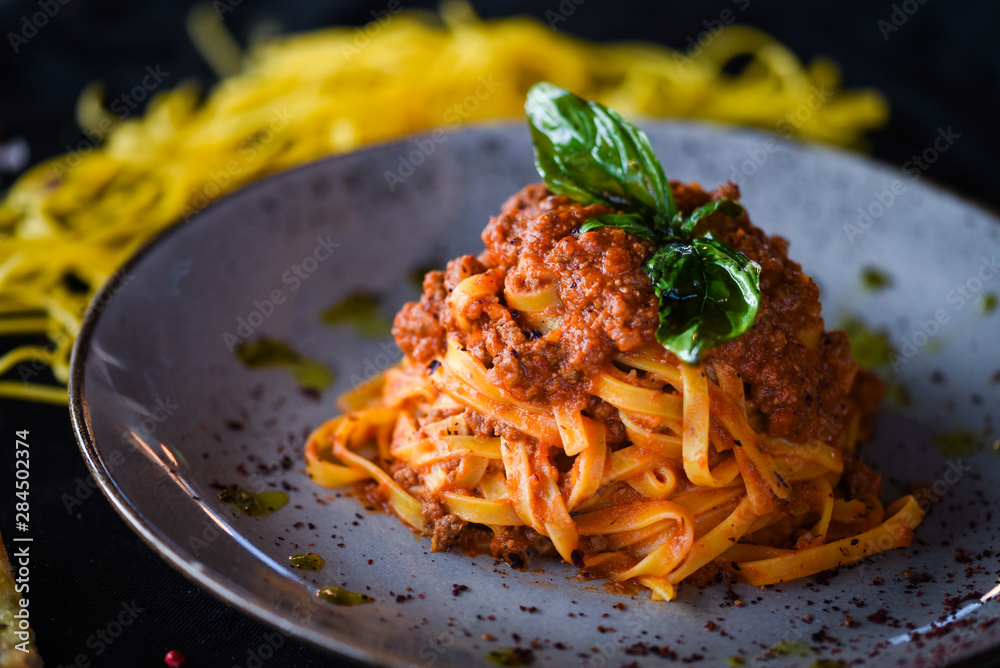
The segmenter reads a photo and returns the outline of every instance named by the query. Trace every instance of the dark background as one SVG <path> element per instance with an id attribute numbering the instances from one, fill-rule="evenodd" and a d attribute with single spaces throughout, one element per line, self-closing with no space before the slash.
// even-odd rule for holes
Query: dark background
<path id="1" fill-rule="evenodd" d="M 769 31 L 807 62 L 817 56 L 830 56 L 842 69 L 845 87 L 874 87 L 887 95 L 892 111 L 889 126 L 872 137 L 871 154 L 897 168 L 931 144 L 939 129 L 951 127 L 961 138 L 927 171 L 927 177 L 991 208 L 1000 209 L 1000 134 L 995 126 L 1000 113 L 1000 4 L 994 0 L 962 1 L 927 0 L 807 2 L 801 0 L 686 2 L 577 0 L 576 10 L 558 27 L 565 32 L 597 41 L 640 39 L 682 49 L 726 8 L 733 9 L 741 22 Z M 30 429 L 32 536 L 31 617 L 47 666 L 71 665 L 77 653 L 87 654 L 96 666 L 162 666 L 163 653 L 176 647 L 187 655 L 187 668 L 247 665 L 248 655 L 271 631 L 195 587 L 164 562 L 129 529 L 100 494 L 96 492 L 70 515 L 60 499 L 88 478 L 72 434 L 67 409 L 0 400 L 0 437 L 4 442 L 3 480 L 13 480 L 13 431 Z M 187 40 L 184 21 L 191 2 L 71 0 L 15 55 L 7 33 L 21 31 L 22 18 L 39 11 L 39 0 L 0 2 L 0 143 L 21 136 L 30 147 L 32 164 L 84 139 L 74 123 L 74 106 L 81 88 L 98 78 L 106 83 L 108 101 L 131 89 L 149 64 L 160 64 L 171 87 L 192 76 L 209 86 L 215 78 Z M 263 22 L 291 33 L 334 24 L 361 25 L 386 3 L 245 0 L 225 15 L 228 27 L 242 43 Z M 546 10 L 558 10 L 559 0 L 504 2 L 473 0 L 472 4 L 483 17 L 528 13 L 544 20 Z M 298 666 L 337 665 L 337 660 L 287 638 L 267 665 Z M 144 610 L 122 636 L 97 653 L 98 641 L 90 637 L 131 601 Z M 0 531 L 10 539 L 14 514 L 12 493 L 4 490 L 0 504 Z M 885 38 L 877 22 L 890 19 L 895 6 L 911 10 L 906 22 Z M 0 190 L 9 186 L 17 174 L 0 172 Z M 435 8 L 436 3 L 412 0 L 403 6 Z"/>

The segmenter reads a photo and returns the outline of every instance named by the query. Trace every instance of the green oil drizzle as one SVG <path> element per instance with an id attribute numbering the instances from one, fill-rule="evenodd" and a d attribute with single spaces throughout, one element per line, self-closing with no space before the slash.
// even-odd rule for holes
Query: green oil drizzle
<path id="1" fill-rule="evenodd" d="M 865 289 L 875 292 L 883 290 L 891 286 L 892 280 L 890 276 L 884 272 L 874 267 L 867 267 L 862 271 L 861 281 Z"/>
<path id="2" fill-rule="evenodd" d="M 295 568 L 306 571 L 317 571 L 322 569 L 325 565 L 324 559 L 318 554 L 308 552 L 289 556 L 290 565 Z"/>
<path id="3" fill-rule="evenodd" d="M 317 596 L 326 601 L 335 605 L 342 606 L 351 606 L 375 602 L 374 599 L 368 595 L 352 592 L 335 585 L 323 588 L 317 591 Z"/>
<path id="4" fill-rule="evenodd" d="M 932 438 L 935 447 L 939 453 L 946 457 L 955 458 L 966 456 L 978 451 L 986 449 L 980 436 L 964 429 L 956 429 L 951 431 L 935 434 Z"/>
<path id="5" fill-rule="evenodd" d="M 810 668 L 842 668 L 846 665 L 843 661 L 839 660 L 819 660 L 811 664 Z"/>
<path id="6" fill-rule="evenodd" d="M 248 367 L 255 368 L 270 366 L 293 364 L 301 359 L 298 353 L 285 343 L 268 339 L 259 339 L 255 341 L 242 343 L 236 347 L 235 352 L 238 358 Z"/>
<path id="7" fill-rule="evenodd" d="M 524 649 L 515 647 L 496 650 L 489 652 L 486 657 L 487 661 L 494 665 L 511 667 L 531 665 L 534 661 L 534 653 L 529 649 Z"/>
<path id="8" fill-rule="evenodd" d="M 890 343 L 886 331 L 875 331 L 856 318 L 849 318 L 842 323 L 841 327 L 847 335 L 850 343 L 852 357 L 860 365 L 872 371 L 878 370 L 890 362 L 890 358 L 895 352 Z M 887 400 L 891 405 L 901 408 L 911 406 L 911 398 L 909 390 L 896 378 L 885 378 L 885 374 L 880 374 L 886 384 L 887 394 Z"/>
<path id="9" fill-rule="evenodd" d="M 322 313 L 321 318 L 323 323 L 333 325 L 349 325 L 359 334 L 366 337 L 375 338 L 386 336 L 390 333 L 392 324 L 389 318 L 380 310 L 378 297 L 364 293 L 356 293 L 348 296 Z"/>
<path id="10" fill-rule="evenodd" d="M 331 371 L 327 367 L 316 361 L 302 359 L 292 369 L 293 376 L 298 384 L 304 389 L 322 392 L 334 383 L 334 377 Z"/>
<path id="11" fill-rule="evenodd" d="M 852 357 L 859 364 L 871 370 L 875 369 L 888 363 L 890 355 L 894 353 L 886 332 L 872 330 L 864 323 L 854 318 L 849 318 L 842 323 L 841 327 L 847 335 L 850 343 Z"/>
<path id="12" fill-rule="evenodd" d="M 727 666 L 734 667 L 744 666 L 746 664 L 746 660 L 742 657 L 738 656 L 731 656 L 726 661 Z"/>
<path id="13" fill-rule="evenodd" d="M 997 295 L 991 292 L 983 295 L 979 305 L 980 309 L 983 314 L 989 314 L 996 310 L 998 303 Z"/>
<path id="14" fill-rule="evenodd" d="M 779 657 L 777 656 L 807 657 L 814 654 L 813 650 L 803 640 L 791 640 L 789 641 L 783 641 L 771 647 L 767 652 L 772 656 Z"/>
<path id="15" fill-rule="evenodd" d="M 319 362 L 302 357 L 299 353 L 283 342 L 264 338 L 239 344 L 235 349 L 235 354 L 247 367 L 256 368 L 275 366 L 283 366 L 290 369 L 295 380 L 303 389 L 321 392 L 334 383 L 334 375 L 330 370 Z"/>
<path id="16" fill-rule="evenodd" d="M 269 491 L 257 493 L 247 491 L 236 485 L 226 485 L 219 493 L 219 499 L 228 503 L 246 515 L 257 517 L 267 515 L 284 507 L 289 502 L 289 497 L 285 492 L 277 491 Z"/>
<path id="17" fill-rule="evenodd" d="M 912 403 L 910 391 L 901 383 L 898 380 L 892 379 L 885 380 L 887 392 L 886 398 L 890 405 L 900 408 L 904 408 L 909 407 Z"/>

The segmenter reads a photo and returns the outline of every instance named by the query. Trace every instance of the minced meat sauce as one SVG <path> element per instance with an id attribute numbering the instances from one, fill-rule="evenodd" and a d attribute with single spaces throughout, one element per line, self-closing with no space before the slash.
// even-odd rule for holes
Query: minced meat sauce
<path id="1" fill-rule="evenodd" d="M 393 334 L 406 356 L 425 365 L 446 352 L 446 332 L 485 364 L 490 380 L 522 400 L 541 403 L 572 402 L 596 418 L 606 420 L 614 433 L 622 433 L 616 416 L 590 396 L 590 378 L 609 366 L 612 354 L 655 343 L 659 304 L 642 266 L 654 250 L 650 244 L 619 229 L 607 227 L 580 235 L 577 230 L 586 219 L 612 211 L 600 205 L 585 206 L 551 193 L 542 183 L 528 186 L 505 202 L 500 215 L 492 218 L 482 234 L 485 249 L 478 257 L 464 256 L 450 262 L 446 270 L 427 273 L 421 301 L 407 304 L 395 319 Z M 718 239 L 760 264 L 761 305 L 754 326 L 738 338 L 707 353 L 704 360 L 728 363 L 744 381 L 748 405 L 761 416 L 767 432 L 797 441 L 815 438 L 831 442 L 844 426 L 849 395 L 867 413 L 874 412 L 883 394 L 879 381 L 852 362 L 845 333 L 824 331 L 817 286 L 787 255 L 787 240 L 768 236 L 752 224 L 745 213 L 736 219 L 718 213 L 700 222 L 698 231 L 711 230 Z M 489 271 L 499 273 L 506 286 L 525 292 L 556 284 L 564 309 L 557 336 L 547 337 L 529 327 L 515 310 L 501 308 L 499 319 L 481 312 L 470 332 L 456 326 L 447 304 L 448 295 L 464 278 Z M 738 187 L 730 183 L 708 193 L 696 184 L 670 183 L 679 209 L 687 214 L 705 203 L 725 197 L 739 199 Z"/>

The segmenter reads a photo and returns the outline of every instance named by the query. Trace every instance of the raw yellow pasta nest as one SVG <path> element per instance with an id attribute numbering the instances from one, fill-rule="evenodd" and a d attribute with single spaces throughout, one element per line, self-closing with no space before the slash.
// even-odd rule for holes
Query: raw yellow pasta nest
<path id="1" fill-rule="evenodd" d="M 633 43 L 598 44 L 569 37 L 532 18 L 477 19 L 466 4 L 451 3 L 437 15 L 414 10 L 380 17 L 363 28 L 340 27 L 257 42 L 242 59 L 239 71 L 224 78 L 203 100 L 194 85 L 185 84 L 152 98 L 143 117 L 121 119 L 103 108 L 99 86 L 88 87 L 77 106 L 79 123 L 95 140 L 33 167 L 12 186 L 0 204 L 0 336 L 45 335 L 49 344 L 15 347 L 0 359 L 0 396 L 65 403 L 65 389 L 44 383 L 47 367 L 61 384 L 67 381 L 69 356 L 87 304 L 97 289 L 108 280 L 128 281 L 115 273 L 135 250 L 163 227 L 194 214 L 216 198 L 263 176 L 321 157 L 409 134 L 490 119 L 522 118 L 525 92 L 537 81 L 546 80 L 602 102 L 631 117 L 691 117 L 759 127 L 785 134 L 850 147 L 859 146 L 865 132 L 884 124 L 888 113 L 884 99 L 874 91 L 841 91 L 836 66 L 820 59 L 806 68 L 789 50 L 759 31 L 737 25 L 704 36 L 696 52 L 684 53 L 653 45 Z M 241 59 L 238 50 L 219 36 L 222 26 L 212 11 L 192 14 L 191 33 L 211 63 L 225 74 Z M 737 75 L 725 74 L 723 67 L 742 54 L 750 61 Z M 82 291 L 67 284 L 68 275 L 86 287 Z"/>

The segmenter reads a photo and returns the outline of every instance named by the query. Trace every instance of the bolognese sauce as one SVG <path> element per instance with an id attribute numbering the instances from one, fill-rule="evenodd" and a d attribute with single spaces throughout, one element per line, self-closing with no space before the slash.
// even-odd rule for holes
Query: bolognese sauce
<path id="1" fill-rule="evenodd" d="M 406 356 L 425 364 L 444 354 L 451 317 L 445 305 L 449 294 L 465 278 L 490 271 L 517 290 L 528 291 L 555 284 L 564 310 L 557 336 L 544 336 L 519 319 L 518 312 L 505 308 L 495 320 L 483 311 L 482 304 L 471 304 L 464 315 L 477 322 L 472 332 L 458 331 L 459 340 L 487 367 L 490 380 L 524 401 L 549 399 L 585 403 L 593 374 L 607 366 L 614 351 L 629 351 L 653 342 L 658 320 L 656 299 L 648 276 L 640 269 L 653 251 L 652 245 L 617 228 L 605 228 L 580 235 L 575 233 L 584 221 L 610 211 L 602 205 L 584 206 L 552 193 L 542 184 L 533 184 L 511 197 L 482 233 L 485 249 L 478 257 L 467 255 L 450 262 L 446 270 L 427 273 L 422 299 L 406 305 L 396 317 L 392 333 Z M 788 241 L 762 233 L 744 214 L 736 219 L 717 213 L 700 224 L 761 266 L 761 306 L 753 327 L 743 335 L 709 352 L 705 359 L 725 361 L 736 369 L 746 388 L 748 405 L 760 414 L 768 432 L 797 440 L 816 438 L 830 443 L 843 427 L 851 393 L 867 415 L 876 411 L 882 395 L 881 381 L 852 361 L 846 335 L 839 331 L 825 332 L 817 286 L 787 254 Z M 687 213 L 715 199 L 740 197 L 738 187 L 730 183 L 707 193 L 699 184 L 671 183 L 679 208 Z"/>

